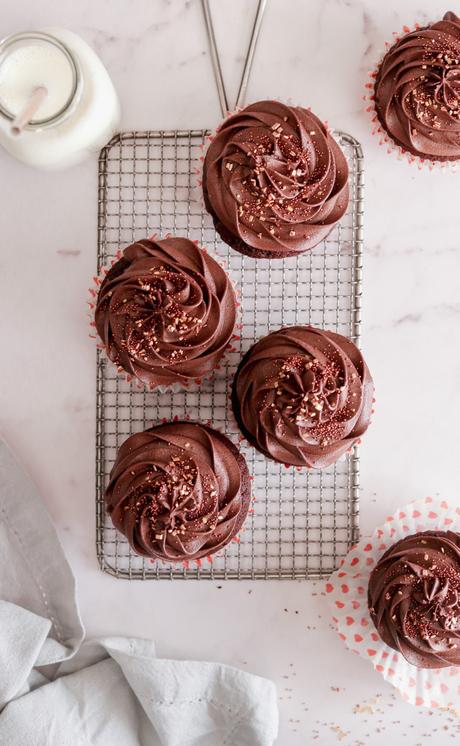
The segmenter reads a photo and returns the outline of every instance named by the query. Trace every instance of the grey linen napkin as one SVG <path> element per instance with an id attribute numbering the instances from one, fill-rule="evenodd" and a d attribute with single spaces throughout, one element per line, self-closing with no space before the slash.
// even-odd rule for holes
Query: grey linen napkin
<path id="1" fill-rule="evenodd" d="M 273 682 L 217 663 L 157 659 L 152 641 L 118 637 L 84 642 L 84 629 L 79 615 L 74 579 L 48 515 L 34 485 L 18 464 L 5 442 L 0 439 L 0 745 L 17 746 L 272 746 L 278 730 L 276 691 Z"/>

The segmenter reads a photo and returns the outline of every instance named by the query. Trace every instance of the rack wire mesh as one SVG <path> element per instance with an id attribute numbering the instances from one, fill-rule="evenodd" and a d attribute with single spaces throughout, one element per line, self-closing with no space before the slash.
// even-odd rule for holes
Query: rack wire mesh
<path id="1" fill-rule="evenodd" d="M 187 415 L 193 420 L 209 421 L 236 441 L 239 433 L 228 410 L 229 385 L 241 356 L 262 335 L 281 326 L 308 323 L 343 333 L 359 344 L 361 313 L 363 186 L 362 151 L 358 142 L 347 133 L 335 133 L 349 161 L 351 197 L 347 214 L 325 241 L 311 252 L 281 261 L 254 260 L 229 249 L 216 234 L 210 217 L 204 212 L 197 178 L 203 147 L 210 133 L 205 130 L 183 131 L 127 132 L 116 136 L 101 152 L 99 163 L 98 218 L 98 272 L 112 260 L 119 249 L 142 237 L 170 233 L 194 238 L 225 261 L 241 292 L 241 337 L 213 380 L 204 383 L 199 391 L 161 393 L 144 391 L 125 381 L 98 350 L 97 359 L 96 506 L 96 546 L 101 569 L 117 577 L 136 579 L 288 579 L 321 577 L 330 574 L 358 537 L 359 459 L 357 450 L 331 467 L 321 471 L 289 469 L 262 456 L 243 441 L 241 448 L 253 476 L 254 512 L 249 515 L 237 542 L 232 542 L 209 563 L 200 567 L 152 562 L 133 553 L 124 537 L 114 529 L 104 509 L 104 490 L 119 446 L 130 435 L 162 420 Z"/>

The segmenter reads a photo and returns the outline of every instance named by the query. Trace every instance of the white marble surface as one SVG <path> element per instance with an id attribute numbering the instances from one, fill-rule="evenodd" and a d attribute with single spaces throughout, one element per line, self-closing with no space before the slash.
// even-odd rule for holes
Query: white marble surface
<path id="1" fill-rule="evenodd" d="M 394 745 L 450 744 L 460 731 L 460 721 L 449 714 L 415 710 L 401 701 L 368 663 L 349 654 L 329 628 L 324 600 L 314 583 L 142 583 L 118 581 L 98 571 L 94 543 L 94 467 L 95 351 L 88 337 L 84 305 L 89 277 L 94 273 L 96 244 L 96 165 L 94 161 L 60 174 L 41 174 L 16 163 L 1 151 L 0 269 L 1 429 L 39 485 L 78 580 L 82 613 L 89 635 L 118 633 L 154 637 L 161 655 L 221 660 L 275 679 L 279 689 L 281 713 L 280 746 L 300 746 L 309 743 L 380 746 L 391 736 Z M 246 100 L 278 97 L 307 105 L 334 126 L 347 130 L 363 142 L 366 159 L 364 349 L 377 386 L 377 413 L 362 450 L 361 529 L 370 529 L 397 505 L 430 493 L 458 501 L 458 431 L 460 393 L 458 196 L 460 175 L 424 172 L 388 156 L 372 135 L 361 97 L 366 75 L 388 38 L 405 23 L 437 18 L 448 8 L 437 0 L 270 0 Z M 124 128 L 186 128 L 217 124 L 219 112 L 198 0 L 97 0 L 62 1 L 2 0 L 1 34 L 56 24 L 75 30 L 94 46 L 109 69 L 121 97 Z M 212 0 L 227 86 L 235 95 L 254 6 L 249 0 Z"/>

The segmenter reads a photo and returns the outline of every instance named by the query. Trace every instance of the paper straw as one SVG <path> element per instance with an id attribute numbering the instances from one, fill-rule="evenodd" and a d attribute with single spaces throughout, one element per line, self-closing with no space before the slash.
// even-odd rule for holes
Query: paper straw
<path id="1" fill-rule="evenodd" d="M 48 89 L 44 86 L 40 86 L 35 88 L 26 106 L 24 107 L 23 111 L 18 114 L 11 125 L 11 133 L 16 136 L 21 134 L 23 130 L 30 122 L 36 112 L 45 99 L 48 94 Z"/>

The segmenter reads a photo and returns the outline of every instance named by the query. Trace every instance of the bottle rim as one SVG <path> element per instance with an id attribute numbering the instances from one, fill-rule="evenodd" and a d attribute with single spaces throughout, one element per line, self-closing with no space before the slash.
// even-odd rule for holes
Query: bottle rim
<path id="1" fill-rule="evenodd" d="M 56 124 L 65 119 L 69 112 L 71 107 L 80 91 L 81 85 L 81 73 L 78 61 L 68 47 L 59 39 L 47 33 L 39 31 L 28 31 L 10 35 L 0 40 L 0 67 L 3 58 L 9 47 L 21 41 L 34 40 L 44 41 L 54 45 L 64 54 L 68 61 L 72 72 L 72 87 L 68 97 L 64 105 L 55 113 L 50 117 L 39 119 L 33 119 L 26 125 L 25 129 L 32 130 Z M 14 121 L 16 115 L 11 112 L 4 106 L 0 99 L 0 114 L 10 121 Z"/>

